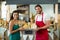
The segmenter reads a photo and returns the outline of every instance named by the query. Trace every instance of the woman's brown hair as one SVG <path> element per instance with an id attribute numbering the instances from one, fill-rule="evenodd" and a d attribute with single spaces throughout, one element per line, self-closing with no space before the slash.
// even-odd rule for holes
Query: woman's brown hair
<path id="1" fill-rule="evenodd" d="M 14 13 L 18 13 L 18 18 L 17 18 L 19 21 L 19 12 L 16 10 L 15 9 L 12 13 L 11 18 L 10 16 L 10 20 L 13 20 L 13 15 Z"/>

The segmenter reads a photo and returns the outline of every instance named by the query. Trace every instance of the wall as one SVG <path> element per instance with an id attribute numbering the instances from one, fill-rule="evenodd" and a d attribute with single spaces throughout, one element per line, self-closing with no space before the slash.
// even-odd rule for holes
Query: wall
<path id="1" fill-rule="evenodd" d="M 17 5 L 9 5 L 10 7 L 10 13 L 11 13 L 15 10 L 17 9 Z"/>

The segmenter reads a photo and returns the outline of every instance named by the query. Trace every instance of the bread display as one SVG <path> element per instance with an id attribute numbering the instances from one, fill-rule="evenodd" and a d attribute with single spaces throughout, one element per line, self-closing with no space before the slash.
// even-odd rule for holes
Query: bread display
<path id="1" fill-rule="evenodd" d="M 24 24 L 23 28 L 26 29 L 28 29 L 29 28 L 27 23 L 25 24 Z"/>

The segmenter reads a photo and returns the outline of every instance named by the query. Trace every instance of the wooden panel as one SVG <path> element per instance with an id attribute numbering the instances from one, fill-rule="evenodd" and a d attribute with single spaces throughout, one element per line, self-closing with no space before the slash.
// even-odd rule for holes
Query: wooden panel
<path id="1" fill-rule="evenodd" d="M 58 26 L 60 26 L 60 14 L 58 14 Z"/>

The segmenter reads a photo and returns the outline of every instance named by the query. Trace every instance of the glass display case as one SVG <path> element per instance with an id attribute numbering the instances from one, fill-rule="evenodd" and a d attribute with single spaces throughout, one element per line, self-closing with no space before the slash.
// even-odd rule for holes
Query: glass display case
<path id="1" fill-rule="evenodd" d="M 24 20 L 28 22 L 29 22 L 29 5 L 28 4 L 24 5 L 20 4 L 21 5 L 17 5 L 17 9 L 19 13 L 19 18 L 20 20 Z"/>

